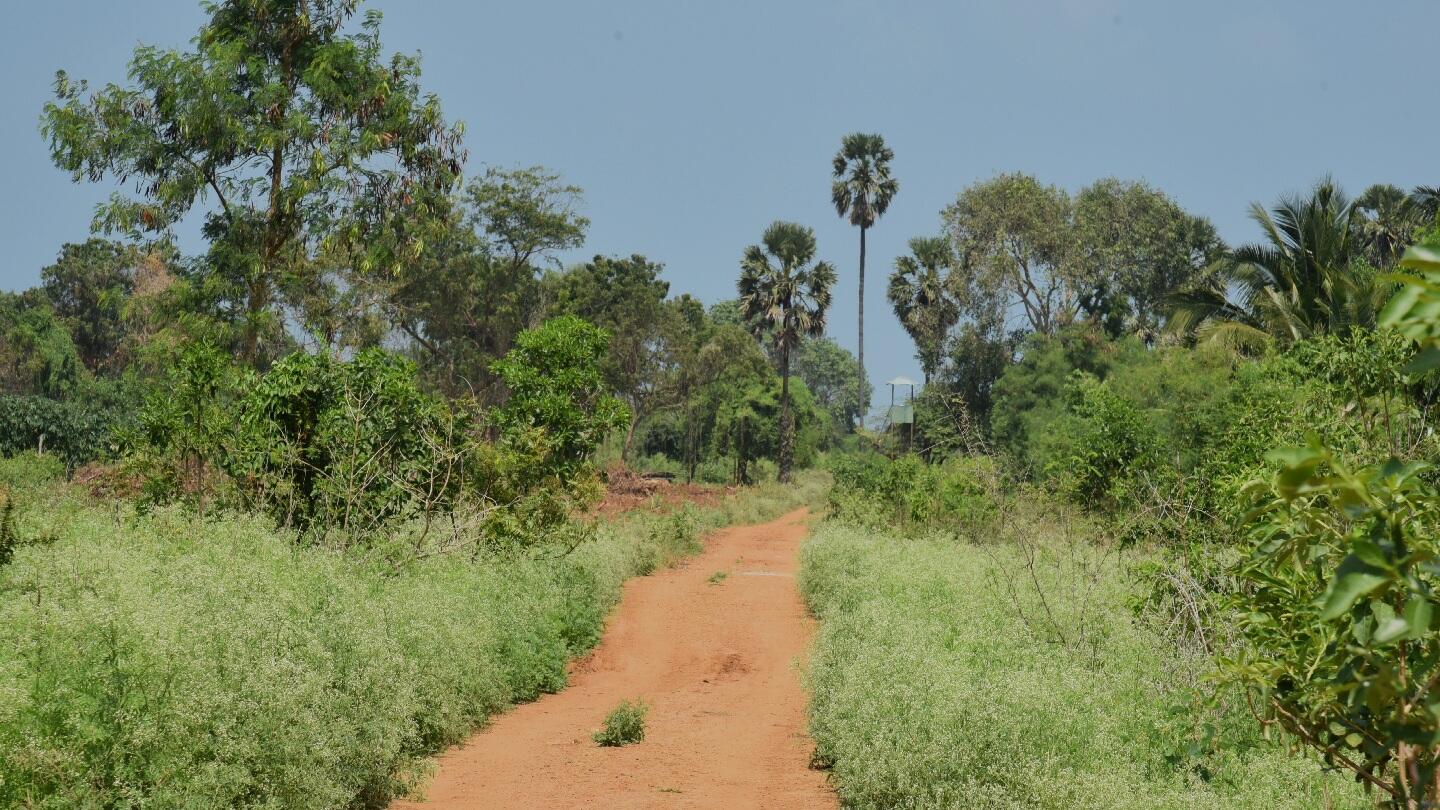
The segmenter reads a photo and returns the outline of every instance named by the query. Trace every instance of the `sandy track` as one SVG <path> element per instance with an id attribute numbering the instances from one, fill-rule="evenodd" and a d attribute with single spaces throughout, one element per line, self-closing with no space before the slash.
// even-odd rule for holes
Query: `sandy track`
<path id="1" fill-rule="evenodd" d="M 812 745 L 804 733 L 806 699 L 797 670 L 813 629 L 794 584 L 798 548 L 805 535 L 807 513 L 801 509 L 768 524 L 730 528 L 709 537 L 705 552 L 676 568 L 630 581 L 596 651 L 576 666 L 570 687 L 501 716 L 466 744 L 443 755 L 425 803 L 398 802 L 392 808 L 832 808 L 837 805 L 823 774 L 808 767 Z M 589 737 L 619 700 L 639 697 L 651 705 L 644 742 L 621 748 L 600 748 Z M 717 570 L 729 573 L 718 585 L 707 581 Z"/>

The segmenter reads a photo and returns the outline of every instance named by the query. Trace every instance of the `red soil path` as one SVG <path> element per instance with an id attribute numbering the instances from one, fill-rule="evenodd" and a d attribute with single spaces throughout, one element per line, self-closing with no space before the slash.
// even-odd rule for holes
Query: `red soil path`
<path id="1" fill-rule="evenodd" d="M 443 755 L 425 803 L 398 802 L 391 807 L 432 810 L 474 808 L 836 808 L 823 774 L 808 767 L 812 745 L 804 733 L 806 700 L 797 669 L 814 629 L 794 586 L 798 548 L 806 533 L 806 511 L 800 510 L 767 524 L 726 529 L 708 538 L 705 552 L 676 568 L 630 581 L 597 650 L 575 666 L 570 687 L 503 715 L 464 745 Z M 644 742 L 620 748 L 600 748 L 590 738 L 608 711 L 623 699 L 641 698 L 650 706 Z M 729 574 L 716 585 L 707 580 L 718 570 Z"/>

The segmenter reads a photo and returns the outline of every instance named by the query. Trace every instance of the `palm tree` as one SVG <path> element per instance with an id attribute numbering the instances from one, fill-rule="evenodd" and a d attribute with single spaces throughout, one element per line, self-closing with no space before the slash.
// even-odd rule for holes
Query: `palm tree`
<path id="1" fill-rule="evenodd" d="M 1432 226 L 1436 223 L 1437 215 L 1440 215 L 1440 187 L 1434 186 L 1415 186 L 1409 196 L 1411 204 L 1415 209 L 1417 218 L 1421 220 L 1422 225 Z"/>
<path id="2" fill-rule="evenodd" d="M 952 253 L 948 239 L 934 237 L 915 237 L 908 242 L 912 255 L 897 257 L 889 284 L 888 297 L 896 315 L 915 343 L 926 383 L 943 360 L 945 337 L 960 318 L 959 304 L 946 292 L 942 270 L 950 265 Z"/>
<path id="3" fill-rule="evenodd" d="M 1376 268 L 1387 269 L 1393 267 L 1407 247 L 1414 242 L 1415 232 L 1422 223 L 1423 213 L 1408 194 L 1398 187 L 1388 184 L 1374 184 L 1355 200 L 1356 224 L 1365 247 L 1367 258 Z"/>
<path id="4" fill-rule="evenodd" d="M 794 449 L 794 430 L 789 391 L 791 353 L 802 337 L 822 335 L 836 275 L 832 265 L 822 261 L 811 264 L 817 246 L 812 229 L 793 223 L 777 221 L 767 228 L 762 238 L 762 245 L 748 246 L 743 255 L 737 289 L 744 318 L 758 338 L 769 336 L 778 355 L 782 382 L 780 407 L 778 477 L 783 484 L 790 481 Z"/>
<path id="5" fill-rule="evenodd" d="M 1214 267 L 1200 287 L 1172 296 L 1172 311 L 1166 327 L 1169 333 L 1247 351 L 1259 351 L 1273 342 L 1287 344 L 1316 335 L 1340 331 L 1350 326 L 1371 327 L 1390 289 L 1361 261 L 1365 244 L 1356 225 L 1356 209 L 1333 181 L 1327 178 L 1318 183 L 1308 197 L 1293 196 L 1282 198 L 1271 211 L 1252 203 L 1250 216 L 1263 230 L 1266 242 L 1240 247 Z"/>
<path id="6" fill-rule="evenodd" d="M 841 147 L 833 159 L 832 201 L 840 217 L 848 217 L 850 223 L 860 229 L 858 338 L 858 374 L 856 392 L 859 417 L 863 422 L 868 403 L 863 402 L 865 386 L 864 353 L 864 307 L 866 232 L 885 212 L 898 190 L 898 182 L 889 173 L 894 154 L 879 134 L 851 133 L 843 138 Z"/>

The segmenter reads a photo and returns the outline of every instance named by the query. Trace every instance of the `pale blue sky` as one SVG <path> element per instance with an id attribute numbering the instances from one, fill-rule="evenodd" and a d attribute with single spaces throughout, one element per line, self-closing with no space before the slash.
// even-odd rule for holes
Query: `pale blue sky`
<path id="1" fill-rule="evenodd" d="M 842 273 L 829 332 L 854 349 L 857 233 L 836 217 L 828 199 L 829 159 L 848 130 L 879 131 L 894 148 L 901 190 L 887 217 L 870 233 L 867 303 L 867 364 L 877 383 L 900 372 L 919 377 L 911 345 L 884 303 L 884 278 L 909 237 L 936 231 L 939 210 L 969 183 L 1001 171 L 1023 170 L 1072 190 L 1105 175 L 1149 180 L 1196 213 L 1209 216 L 1232 244 L 1255 238 L 1245 206 L 1303 188 L 1328 171 L 1354 193 L 1373 182 L 1440 184 L 1435 162 L 1440 110 L 1431 100 L 1436 68 L 1431 34 L 1440 29 L 1440 2 L 1407 0 L 1360 3 L 1329 0 L 1166 2 L 1147 0 L 939 0 L 900 3 L 719 0 L 476 3 L 457 0 L 378 0 L 388 49 L 422 52 L 426 86 L 439 94 L 449 115 L 467 122 L 471 173 L 484 164 L 546 164 L 585 188 L 592 227 L 587 247 L 567 258 L 638 252 L 665 263 L 672 289 L 711 301 L 732 295 L 740 251 L 777 217 L 815 226 L 821 251 Z M 92 206 L 113 189 L 73 184 L 51 165 L 36 123 L 57 67 L 93 81 L 118 80 L 136 43 L 183 46 L 202 22 L 197 2 L 74 0 L 16 5 L 0 35 L 0 80 L 9 113 L 0 124 L 0 232 L 8 249 L 0 289 L 33 285 L 62 242 L 85 239 Z"/>

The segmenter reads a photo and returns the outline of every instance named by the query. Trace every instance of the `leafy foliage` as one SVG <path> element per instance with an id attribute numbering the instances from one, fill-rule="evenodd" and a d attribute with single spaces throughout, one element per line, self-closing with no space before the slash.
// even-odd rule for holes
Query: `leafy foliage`
<path id="1" fill-rule="evenodd" d="M 1226 676 L 1254 690 L 1264 721 L 1277 723 L 1322 754 L 1329 765 L 1348 768 L 1368 784 L 1390 794 L 1398 806 L 1418 806 L 1436 793 L 1440 724 L 1440 700 L 1430 692 L 1440 676 L 1433 624 L 1436 549 L 1432 522 L 1440 507 L 1440 499 L 1421 477 L 1426 465 L 1397 462 L 1351 470 L 1327 449 L 1316 445 L 1271 454 L 1282 465 L 1248 522 L 1256 550 L 1239 571 L 1247 587 L 1235 601 L 1245 646 L 1221 664 Z"/>
<path id="2" fill-rule="evenodd" d="M 116 434 L 124 423 L 122 414 L 94 408 L 77 401 L 59 401 L 37 396 L 0 396 L 0 454 L 11 455 L 29 451 L 55 454 L 70 470 L 88 461 L 113 456 L 119 448 L 119 439 Z"/>
<path id="3" fill-rule="evenodd" d="M 344 363 L 326 356 L 295 353 L 277 363 L 244 394 L 240 404 L 242 430 L 222 465 L 238 481 L 250 502 L 275 516 L 282 526 L 291 526 L 311 535 L 365 533 L 416 510 L 436 510 L 450 505 L 458 492 L 462 473 L 448 455 L 453 429 L 449 412 L 441 402 L 418 391 L 413 363 L 373 348 Z"/>
<path id="4" fill-rule="evenodd" d="M 1353 464 L 1343 455 L 1314 436 L 1307 446 L 1273 451 L 1269 457 L 1281 467 L 1272 479 L 1251 485 L 1259 504 L 1246 518 L 1254 549 L 1239 572 L 1246 586 L 1233 601 L 1245 645 L 1220 663 L 1223 676 L 1251 690 L 1263 722 L 1278 724 L 1334 764 L 1388 795 L 1395 807 L 1415 808 L 1429 804 L 1440 790 L 1440 703 L 1431 692 L 1440 679 L 1433 621 L 1437 568 L 1433 523 L 1440 504 L 1427 464 L 1391 457 L 1381 462 Z M 1386 417 L 1391 413 L 1387 391 L 1430 369 L 1439 331 L 1431 275 L 1440 267 L 1427 248 L 1408 251 L 1403 263 L 1423 273 L 1421 277 L 1400 277 L 1406 285 L 1385 310 L 1384 322 L 1420 345 L 1419 356 L 1402 365 L 1408 353 L 1370 354 L 1363 363 L 1347 363 L 1356 353 L 1342 353 L 1330 367 L 1364 412 L 1380 397 Z M 1395 449 L 1395 425 L 1387 418 L 1383 424 Z M 1396 346 L 1381 339 L 1370 342 L 1381 350 Z"/>
<path id="5" fill-rule="evenodd" d="M 246 358 L 261 361 L 263 343 L 283 341 L 275 307 L 283 292 L 310 289 L 328 254 L 349 257 L 360 271 L 394 270 L 423 250 L 426 217 L 460 172 L 459 130 L 444 123 L 437 98 L 420 93 L 418 57 L 384 56 L 379 39 L 380 14 L 367 13 L 358 34 L 343 30 L 356 9 L 353 0 L 328 0 L 307 6 L 272 0 L 225 0 L 206 5 L 209 18 L 188 52 L 141 46 L 129 65 L 130 86 L 110 84 L 91 93 L 87 83 L 57 73 L 54 101 L 46 105 L 41 125 L 55 163 L 77 180 L 139 179 L 137 198 L 114 197 L 97 211 L 96 227 L 134 235 L 163 232 L 202 202 L 213 207 L 205 212 L 204 231 L 211 242 L 207 263 L 243 303 Z M 289 295 L 292 304 L 304 304 L 299 292 Z"/>
<path id="6" fill-rule="evenodd" d="M 493 421 L 502 433 L 502 441 L 532 461 L 527 476 L 536 481 L 551 479 L 566 480 L 578 473 L 606 433 L 626 423 L 630 417 L 624 405 L 609 394 L 599 370 L 600 359 L 605 356 L 608 333 L 574 316 L 560 316 L 535 329 L 521 333 L 514 348 L 493 367 L 511 393 L 506 403 L 493 414 Z"/>
<path id="7" fill-rule="evenodd" d="M 828 466 L 834 478 L 829 500 L 833 514 L 842 519 L 874 528 L 923 533 L 938 528 L 947 528 L 973 535 L 983 532 L 995 514 L 996 505 L 992 496 L 1000 481 L 1000 475 L 992 460 L 982 456 L 952 458 L 941 464 L 927 464 L 918 456 L 906 455 L 894 460 L 875 453 L 838 455 L 831 458 Z"/>

